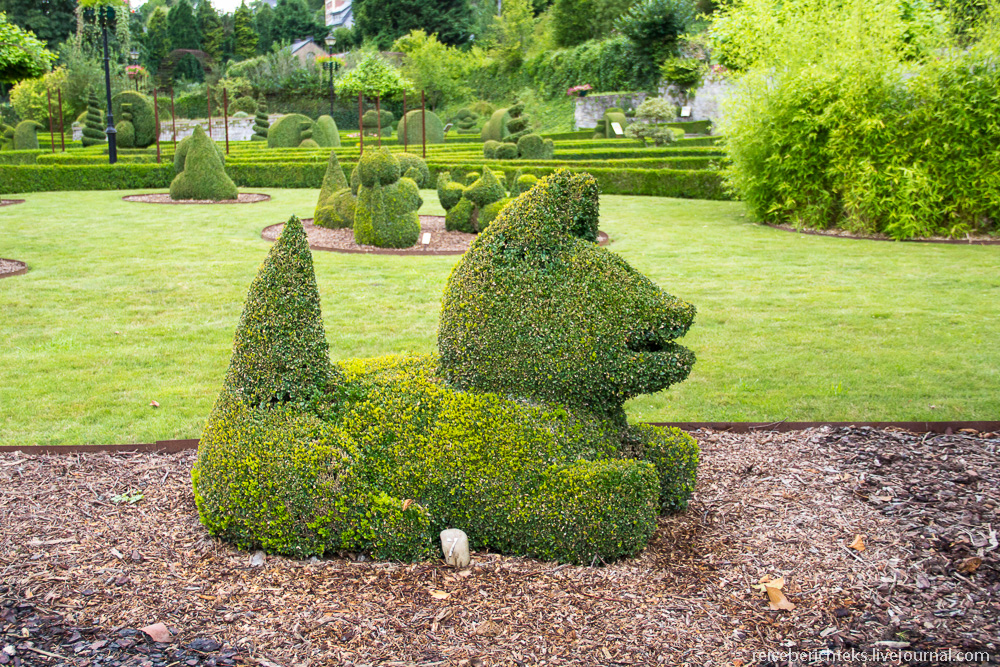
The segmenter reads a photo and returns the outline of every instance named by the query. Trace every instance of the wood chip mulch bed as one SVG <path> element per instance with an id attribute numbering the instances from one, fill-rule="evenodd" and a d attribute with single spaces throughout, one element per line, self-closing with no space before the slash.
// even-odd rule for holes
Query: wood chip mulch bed
<path id="1" fill-rule="evenodd" d="M 22 199 L 12 199 L 14 200 L 6 199 L 0 199 L 0 207 L 13 205 L 25 203 L 26 200 Z"/>
<path id="2" fill-rule="evenodd" d="M 703 453 L 697 489 L 687 512 L 661 519 L 648 548 L 636 558 L 604 567 L 576 567 L 479 552 L 468 569 L 457 572 L 439 562 L 412 564 L 380 563 L 349 555 L 309 560 L 254 556 L 208 536 L 196 517 L 189 475 L 195 452 L 49 455 L 0 454 L 0 662 L 4 665 L 129 665 L 153 667 L 238 664 L 288 667 L 328 665 L 460 666 L 499 665 L 713 665 L 858 664 L 864 651 L 872 664 L 937 665 L 965 658 L 965 664 L 984 665 L 1000 659 L 1000 569 L 997 532 L 1000 527 L 1000 438 L 996 433 L 919 434 L 848 427 L 824 427 L 799 432 L 738 434 L 698 431 Z M 783 593 L 795 609 L 773 611 L 755 585 L 765 577 L 784 577 Z M 155 643 L 137 630 L 160 621 L 174 633 L 168 643 Z M 144 494 L 133 502 L 115 496 L 132 491 Z M 802 661 L 788 663 L 790 650 Z"/>
<path id="3" fill-rule="evenodd" d="M 392 255 L 460 255 L 466 251 L 477 235 L 445 230 L 445 216 L 420 215 L 421 232 L 417 245 L 401 249 L 389 249 L 355 243 L 353 229 L 349 228 L 337 229 L 329 229 L 312 224 L 312 218 L 302 218 L 302 222 L 312 249 L 345 253 L 385 254 Z M 274 242 L 284 228 L 284 222 L 266 227 L 261 234 L 263 239 Z M 598 245 L 606 245 L 610 242 L 606 233 L 598 232 Z M 431 233 L 430 242 L 425 246 L 420 243 L 425 233 Z"/>
<path id="4" fill-rule="evenodd" d="M 171 199 L 169 193 L 156 193 L 154 194 L 130 195 L 121 197 L 123 201 L 156 204 L 185 205 L 194 204 L 200 205 L 215 204 L 245 204 L 269 201 L 271 199 L 270 195 L 259 193 L 239 193 L 237 200 L 175 200 Z"/>
<path id="5" fill-rule="evenodd" d="M 897 242 L 896 240 L 884 234 L 857 234 L 841 229 L 800 229 L 788 224 L 765 224 L 764 226 L 784 231 L 810 235 L 825 236 L 857 240 L 868 240 Z M 977 235 L 971 235 L 963 238 L 935 237 L 908 239 L 901 242 L 908 243 L 932 243 L 962 245 L 1000 245 L 1000 238 L 995 236 Z"/>
<path id="6" fill-rule="evenodd" d="M 0 278 L 12 277 L 17 275 L 21 275 L 27 272 L 28 270 L 26 263 L 16 260 L 0 258 Z"/>

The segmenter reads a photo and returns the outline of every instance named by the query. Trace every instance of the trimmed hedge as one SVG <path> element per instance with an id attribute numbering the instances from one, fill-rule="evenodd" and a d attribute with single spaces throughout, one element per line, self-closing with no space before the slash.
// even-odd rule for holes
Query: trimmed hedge
<path id="1" fill-rule="evenodd" d="M 624 425 L 623 403 L 634 395 L 657 392 L 686 378 L 694 362 L 693 353 L 676 343 L 694 320 L 695 307 L 667 294 L 612 253 L 574 235 L 585 220 L 596 219 L 597 189 L 591 176 L 560 170 L 509 204 L 462 257 L 450 275 L 443 299 L 438 341 L 443 377 L 456 387 L 555 402 Z"/>
<path id="2" fill-rule="evenodd" d="M 37 163 L 37 158 L 41 155 L 45 154 L 56 155 L 40 149 L 30 149 L 28 150 L 8 150 L 0 151 L 0 165 L 32 165 Z"/>

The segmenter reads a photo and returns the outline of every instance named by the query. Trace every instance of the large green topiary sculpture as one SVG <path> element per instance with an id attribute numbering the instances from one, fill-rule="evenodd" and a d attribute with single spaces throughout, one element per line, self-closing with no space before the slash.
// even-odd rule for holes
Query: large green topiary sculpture
<path id="1" fill-rule="evenodd" d="M 538 134 L 530 133 L 521 137 L 517 143 L 517 152 L 520 159 L 529 160 L 545 160 L 554 158 L 554 143 L 552 139 L 544 139 Z"/>
<path id="2" fill-rule="evenodd" d="M 178 144 L 174 154 L 174 170 L 175 176 L 184 171 L 186 158 L 194 140 L 194 132 L 193 134 L 181 140 Z M 209 138 L 202 129 L 202 133 L 212 146 L 214 147 L 220 161 L 224 166 L 226 157 L 222 148 L 214 141 Z M 195 134 L 202 127 L 196 126 Z"/>
<path id="3" fill-rule="evenodd" d="M 262 94 L 258 101 L 253 128 L 254 132 L 250 139 L 253 141 L 267 141 L 270 124 L 267 109 L 266 99 Z"/>
<path id="4" fill-rule="evenodd" d="M 45 128 L 42 124 L 32 120 L 25 120 L 20 122 L 14 127 L 11 140 L 14 150 L 39 150 L 39 144 L 37 132 Z"/>
<path id="5" fill-rule="evenodd" d="M 502 142 L 509 133 L 507 125 L 511 118 L 507 108 L 496 109 L 490 117 L 481 131 L 480 136 L 483 141 L 493 141 Z"/>
<path id="6" fill-rule="evenodd" d="M 439 337 L 442 370 L 447 380 L 460 387 L 556 402 L 624 424 L 623 403 L 632 396 L 659 391 L 686 378 L 695 359 L 692 353 L 674 342 L 688 330 L 696 309 L 667 294 L 610 252 L 588 240 L 596 216 L 596 184 L 589 175 L 573 175 L 562 169 L 510 203 L 472 247 L 452 273 L 445 292 Z M 511 271 L 510 260 L 516 258 L 517 271 Z M 583 229 L 588 241 L 577 236 Z M 561 304 L 555 313 L 550 304 Z"/>
<path id="7" fill-rule="evenodd" d="M 362 116 L 362 124 L 365 136 L 378 137 L 376 136 L 388 137 L 392 137 L 392 125 L 395 119 L 394 114 L 387 110 L 383 109 L 377 112 L 373 109 L 364 112 Z"/>
<path id="8" fill-rule="evenodd" d="M 378 151 L 368 151 L 360 159 L 357 167 L 360 183 L 354 216 L 354 234 L 356 243 L 386 248 L 406 248 L 415 244 L 420 232 L 420 224 L 417 211 L 422 204 L 416 183 L 410 178 L 400 176 L 400 164 L 386 148 Z"/>
<path id="9" fill-rule="evenodd" d="M 415 169 L 420 178 L 413 178 L 419 188 L 425 188 L 430 187 L 431 183 L 430 171 L 425 160 L 415 154 L 407 153 L 396 153 L 394 156 L 400 164 L 400 171 L 405 176 L 411 169 Z"/>
<path id="10" fill-rule="evenodd" d="M 176 200 L 208 200 L 217 201 L 238 199 L 238 189 L 226 173 L 223 163 L 219 156 L 218 148 L 201 127 L 197 125 L 185 150 L 183 171 L 175 176 L 170 187 L 170 198 Z"/>
<path id="11" fill-rule="evenodd" d="M 123 103 L 121 106 L 121 118 L 115 127 L 116 131 L 117 145 L 122 148 L 133 148 L 136 146 L 135 141 L 135 128 L 132 122 L 132 108 L 130 103 Z"/>
<path id="12" fill-rule="evenodd" d="M 480 226 L 480 213 L 483 208 L 505 198 L 506 190 L 492 170 L 484 167 L 481 175 L 473 183 L 461 189 L 461 199 L 452 206 L 446 206 L 446 230 L 470 233 L 477 233 L 483 230 L 492 219 L 498 211 L 492 209 L 490 214 Z M 444 197 L 439 193 L 439 198 L 444 206 Z"/>
<path id="13" fill-rule="evenodd" d="M 86 114 L 85 126 L 82 131 L 82 135 L 81 142 L 84 147 L 106 143 L 105 125 L 105 121 L 103 112 L 99 106 L 99 102 L 95 93 L 92 90 L 88 98 L 88 106 Z"/>
<path id="14" fill-rule="evenodd" d="M 338 127 L 334 119 L 328 115 L 322 115 L 317 120 L 314 127 L 313 137 L 319 146 L 332 148 L 341 146 L 341 140 Z"/>
<path id="15" fill-rule="evenodd" d="M 474 134 L 476 131 L 476 127 L 479 116 L 473 111 L 464 107 L 456 113 L 452 121 L 456 128 L 457 134 Z"/>
<path id="16" fill-rule="evenodd" d="M 407 144 L 416 145 L 422 144 L 423 131 L 426 125 L 426 144 L 442 144 L 445 140 L 444 125 L 438 116 L 434 113 L 429 111 L 425 113 L 419 109 L 410 111 L 397 123 L 397 138 L 400 143 L 404 143 L 404 133 Z"/>
<path id="17" fill-rule="evenodd" d="M 314 215 L 313 224 L 331 229 L 353 227 L 355 203 L 348 181 L 340 165 L 336 153 L 331 151 L 327 169 L 324 176 Z"/>
<path id="18" fill-rule="evenodd" d="M 312 138 L 314 121 L 308 117 L 301 114 L 288 114 L 275 121 L 268 130 L 267 139 L 269 148 L 293 148 L 298 147 L 305 141 L 316 141 Z"/>
<path id="19" fill-rule="evenodd" d="M 192 479 L 199 516 L 209 532 L 247 549 L 258 548 L 299 557 L 342 550 L 371 552 L 377 558 L 416 560 L 430 557 L 441 529 L 460 528 L 469 535 L 471 547 L 589 565 L 631 555 L 644 548 L 656 525 L 656 512 L 683 509 L 693 487 L 697 462 L 697 443 L 680 430 L 625 426 L 619 419 L 596 416 L 604 412 L 535 399 L 540 386 L 562 387 L 561 372 L 550 379 L 544 371 L 522 376 L 533 391 L 528 394 L 461 389 L 444 382 L 436 357 L 397 357 L 329 363 L 308 243 L 299 222 L 291 219 L 250 288 L 225 384 L 202 434 Z M 516 303 L 539 310 L 530 348 L 566 340 L 583 341 L 588 356 L 568 355 L 555 360 L 586 374 L 595 354 L 602 369 L 608 357 L 640 372 L 655 363 L 629 350 L 605 349 L 587 336 L 615 320 L 628 332 L 645 332 L 653 314 L 692 309 L 661 293 L 659 305 L 650 303 L 658 290 L 613 255 L 571 235 L 560 211 L 574 210 L 558 178 L 546 181 L 507 208 L 460 261 L 449 282 L 441 322 L 471 318 L 468 307 L 484 306 L 479 318 L 503 317 L 475 324 L 475 333 L 488 335 L 518 320 Z M 489 348 L 494 341 L 482 339 L 476 346 Z M 542 354 L 539 365 L 555 363 Z"/>
<path id="20" fill-rule="evenodd" d="M 135 91 L 124 91 L 112 96 L 112 108 L 115 120 L 121 120 L 125 111 L 123 105 L 127 104 L 131 105 L 129 112 L 131 116 L 130 122 L 134 129 L 134 147 L 146 148 L 156 142 L 156 133 L 160 130 L 156 125 L 155 113 L 151 98 Z"/>

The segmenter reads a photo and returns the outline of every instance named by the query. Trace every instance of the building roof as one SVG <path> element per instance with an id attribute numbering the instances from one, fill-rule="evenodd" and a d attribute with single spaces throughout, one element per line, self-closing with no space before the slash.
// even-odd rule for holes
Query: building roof
<path id="1" fill-rule="evenodd" d="M 296 41 L 291 44 L 291 52 L 294 54 L 298 52 L 302 48 L 306 46 L 307 44 L 314 43 L 314 39 L 312 37 L 308 37 L 307 39 L 301 40 Z"/>

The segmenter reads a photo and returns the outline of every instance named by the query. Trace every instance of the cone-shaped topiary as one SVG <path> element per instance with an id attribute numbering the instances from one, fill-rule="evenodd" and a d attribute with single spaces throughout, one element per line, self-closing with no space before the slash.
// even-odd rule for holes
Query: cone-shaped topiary
<path id="1" fill-rule="evenodd" d="M 180 141 L 174 154 L 174 171 L 175 175 L 179 174 L 184 171 L 186 157 L 190 148 L 191 148 L 194 135 L 193 134 Z M 210 143 L 215 149 L 220 161 L 224 164 L 226 157 L 222 148 L 213 140 L 209 139 Z M 200 129 L 200 125 L 196 129 Z"/>
<path id="2" fill-rule="evenodd" d="M 331 151 L 314 214 L 314 224 L 326 227 L 331 227 L 332 219 L 326 219 L 330 216 L 320 212 L 324 207 L 331 203 L 330 198 L 335 194 L 345 189 L 349 190 L 349 184 L 335 152 Z M 343 224 L 336 224 L 334 228 L 352 226 Z"/>
<path id="3" fill-rule="evenodd" d="M 104 125 L 105 121 L 103 112 L 99 106 L 98 98 L 95 93 L 91 91 L 88 98 L 88 106 L 86 114 L 85 127 L 83 128 L 81 142 L 84 147 L 106 143 L 107 139 L 104 130 Z"/>
<path id="4" fill-rule="evenodd" d="M 124 102 L 121 106 L 121 119 L 115 126 L 117 138 L 117 145 L 123 148 L 131 148 L 135 147 L 135 128 L 132 122 L 132 105 Z"/>
<path id="5" fill-rule="evenodd" d="M 351 191 L 349 187 L 335 192 L 315 209 L 313 224 L 319 226 L 332 229 L 345 228 L 352 228 L 354 224 L 355 214 L 357 203 L 357 198 Z"/>
<path id="6" fill-rule="evenodd" d="M 407 112 L 397 125 L 397 138 L 399 142 L 405 141 L 412 145 L 418 145 L 422 143 L 423 129 L 426 125 L 426 144 L 440 144 L 445 142 L 443 123 L 435 113 L 429 111 L 425 113 L 418 109 Z M 424 115 L 426 120 L 421 120 Z"/>
<path id="7" fill-rule="evenodd" d="M 255 121 L 253 127 L 254 132 L 251 138 L 252 141 L 267 141 L 270 124 L 268 116 L 266 99 L 262 94 L 258 100 L 257 108 L 255 116 Z"/>
<path id="8" fill-rule="evenodd" d="M 170 187 L 170 198 L 176 200 L 209 200 L 216 201 L 238 199 L 238 189 L 226 173 L 223 163 L 219 157 L 217 148 L 201 127 L 197 125 L 186 150 L 183 171 L 174 178 Z"/>
<path id="9" fill-rule="evenodd" d="M 354 230 L 355 240 L 358 244 L 389 248 L 403 248 L 412 246 L 419 236 L 420 224 L 417 211 L 422 204 L 416 184 L 412 179 L 399 177 L 399 163 L 387 149 L 365 152 L 357 166 L 360 183 L 354 218 Z"/>
<path id="10" fill-rule="evenodd" d="M 17 124 L 12 133 L 12 142 L 14 150 L 39 150 L 39 144 L 37 134 L 38 131 L 44 129 L 43 125 L 33 120 L 24 120 Z"/>
<path id="11" fill-rule="evenodd" d="M 445 289 L 439 333 L 442 375 L 457 387 L 556 402 L 624 425 L 623 402 L 638 394 L 656 392 L 688 377 L 695 355 L 673 341 L 684 335 L 694 318 L 694 307 L 667 294 L 612 253 L 573 234 L 582 219 L 588 219 L 596 208 L 596 187 L 582 187 L 567 170 L 560 170 L 506 206 L 454 268 Z"/>
<path id="12" fill-rule="evenodd" d="M 131 123 L 134 129 L 134 147 L 146 148 L 155 142 L 158 129 L 156 122 L 152 99 L 143 94 L 133 91 L 124 91 L 115 95 L 112 99 L 112 107 L 115 119 L 123 119 L 124 104 L 130 104 Z"/>
<path id="13" fill-rule="evenodd" d="M 293 402 L 307 402 L 334 388 L 339 380 L 339 373 L 331 366 L 320 308 L 320 301 L 307 237 L 299 219 L 292 215 L 269 252 L 250 287 L 242 316 L 234 337 L 233 351 L 223 390 L 251 406 Z"/>

